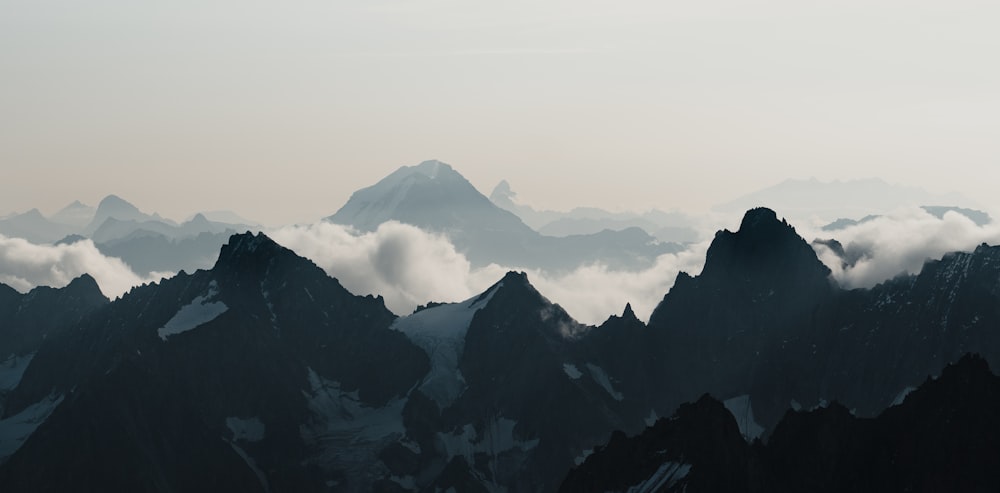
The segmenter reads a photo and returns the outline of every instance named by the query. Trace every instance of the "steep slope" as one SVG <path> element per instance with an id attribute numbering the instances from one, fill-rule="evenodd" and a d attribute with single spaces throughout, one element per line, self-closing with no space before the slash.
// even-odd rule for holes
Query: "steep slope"
<path id="1" fill-rule="evenodd" d="M 716 400 L 704 395 L 697 403 L 682 405 L 672 418 L 661 420 L 638 436 L 627 438 L 620 432 L 565 478 L 560 491 L 731 492 L 780 492 L 993 491 L 1000 487 L 1000 429 L 995 422 L 1000 406 L 1000 379 L 991 373 L 986 362 L 978 356 L 966 356 L 955 364 L 945 367 L 939 378 L 929 378 L 898 405 L 887 409 L 874 419 L 858 418 L 837 402 L 811 411 L 789 411 L 779 423 L 768 443 L 749 446 L 738 436 L 734 419 Z"/>
<path id="2" fill-rule="evenodd" d="M 662 348 L 665 374 L 678 381 L 675 398 L 690 400 L 707 391 L 726 398 L 743 394 L 768 393 L 766 386 L 790 386 L 789 392 L 797 390 L 796 378 L 801 370 L 794 366 L 809 364 L 807 339 L 812 325 L 824 323 L 826 305 L 838 292 L 829 277 L 829 271 L 817 258 L 811 247 L 795 233 L 794 229 L 768 209 L 755 209 L 747 212 L 737 232 L 720 231 L 708 251 L 704 269 L 697 278 L 680 273 L 673 287 L 650 317 L 649 325 L 654 346 Z M 786 399 L 774 413 L 781 413 L 788 404 Z M 676 407 L 677 401 L 661 404 Z"/>
<path id="3" fill-rule="evenodd" d="M 404 412 L 407 434 L 405 440 L 382 454 L 396 478 L 408 478 L 418 489 L 459 488 L 463 491 L 552 491 L 559 476 L 555 471 L 565 471 L 613 429 L 624 427 L 635 428 L 640 405 L 631 397 L 619 393 L 617 376 L 589 362 L 577 336 L 591 329 L 574 322 L 559 306 L 551 303 L 532 287 L 523 273 L 510 273 L 481 295 L 457 304 L 434 305 L 397 321 L 395 326 L 431 354 L 432 370 L 412 394 Z"/>
<path id="4" fill-rule="evenodd" d="M 108 303 L 94 279 L 88 275 L 83 275 L 62 288 L 38 287 L 25 294 L 21 294 L 0 283 L 0 353 L 0 417 L 4 414 L 8 393 L 18 385 L 25 370 L 43 343 L 50 338 L 55 338 L 72 329 L 87 315 Z"/>
<path id="5" fill-rule="evenodd" d="M 919 275 L 899 277 L 869 290 L 846 291 L 835 287 L 811 248 L 768 208 L 748 211 L 738 232 L 720 231 L 709 250 L 703 272 L 695 278 L 682 273 L 649 320 L 649 345 L 662 349 L 662 376 L 673 391 L 655 407 L 668 409 L 708 391 L 724 399 L 743 397 L 759 424 L 770 430 L 791 404 L 810 407 L 836 399 L 865 416 L 873 416 L 892 403 L 902 391 L 919 383 L 923 376 L 969 352 L 979 352 L 992 364 L 1000 364 L 1000 337 L 991 328 L 1000 324 L 1000 247 L 981 246 L 973 252 L 952 254 L 926 264 Z"/>
<path id="6" fill-rule="evenodd" d="M 137 288 L 99 313 L 93 314 L 75 331 L 46 343 L 34 358 L 17 388 L 11 394 L 6 417 L 16 416 L 40 403 L 57 401 L 51 415 L 0 470 L 0 483 L 11 487 L 4 491 L 77 489 L 172 490 L 206 489 L 206 476 L 213 471 L 243 471 L 235 476 L 276 491 L 321 491 L 333 486 L 346 491 L 366 491 L 382 467 L 375 457 L 379 445 L 399 433 L 372 415 L 399 416 L 408 391 L 429 368 L 427 356 L 401 333 L 388 329 L 394 317 L 378 298 L 353 296 L 316 266 L 260 235 L 234 235 L 212 269 Z M 129 475 L 88 466 L 93 463 L 132 465 Z M 199 457 L 197 466 L 178 459 L 185 449 Z M 241 492 L 247 483 L 236 482 L 217 489 Z M 60 467 L 60 476 L 44 474 L 50 467 Z M 79 427 L 81 419 L 94 421 L 94 427 Z M 116 420 L 132 425 L 114 427 Z"/>

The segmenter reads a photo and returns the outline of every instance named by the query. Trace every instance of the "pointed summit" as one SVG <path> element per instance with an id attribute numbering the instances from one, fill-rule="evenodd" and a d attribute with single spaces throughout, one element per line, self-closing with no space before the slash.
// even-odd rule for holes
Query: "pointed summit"
<path id="1" fill-rule="evenodd" d="M 94 217 L 96 210 L 94 207 L 81 203 L 78 199 L 70 204 L 62 208 L 51 217 L 51 221 L 80 228 L 85 227 Z"/>
<path id="2" fill-rule="evenodd" d="M 473 261 L 485 264 L 492 262 L 502 263 L 522 252 L 525 244 L 535 240 L 538 235 L 513 214 L 496 206 L 448 164 L 431 159 L 414 166 L 403 166 L 373 185 L 356 191 L 335 214 L 326 218 L 330 222 L 351 226 L 362 231 L 373 231 L 386 221 L 397 221 L 415 226 L 428 231 L 447 234 L 452 242 Z"/>
<path id="3" fill-rule="evenodd" d="M 638 320 L 632 308 L 630 303 L 627 303 L 623 312 L 621 318 L 625 320 Z"/>
<path id="4" fill-rule="evenodd" d="M 89 273 L 84 273 L 70 282 L 64 289 L 69 293 L 91 295 L 97 294 L 104 297 L 102 292 L 96 280 Z"/>
<path id="5" fill-rule="evenodd" d="M 735 272 L 746 272 L 740 277 L 771 276 L 783 272 L 790 274 L 804 281 L 825 283 L 830 271 L 818 258 L 807 242 L 796 233 L 795 229 L 784 220 L 778 220 L 776 213 L 769 208 L 756 208 L 747 211 L 743 218 L 739 230 L 735 232 L 724 230 L 717 233 L 707 253 L 702 277 L 727 276 Z"/>

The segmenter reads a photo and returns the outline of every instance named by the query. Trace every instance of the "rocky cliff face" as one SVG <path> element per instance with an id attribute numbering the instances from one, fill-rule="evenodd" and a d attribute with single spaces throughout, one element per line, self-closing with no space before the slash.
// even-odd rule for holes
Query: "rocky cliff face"
<path id="1" fill-rule="evenodd" d="M 869 290 L 845 291 L 835 286 L 809 246 L 770 210 L 750 210 L 737 232 L 719 232 L 700 276 L 681 275 L 646 326 L 628 308 L 597 327 L 582 326 L 535 289 L 524 274 L 512 272 L 484 292 L 460 303 L 433 303 L 408 316 L 396 318 L 377 297 L 353 295 L 313 264 L 261 235 L 233 235 L 212 268 L 137 288 L 109 305 L 86 277 L 61 290 L 38 290 L 31 296 L 0 288 L 0 349 L 26 358 L 6 396 L 0 424 L 0 483 L 5 491 L 85 489 L 284 491 L 498 491 L 553 491 L 570 468 L 594 459 L 594 482 L 615 489 L 637 484 L 694 491 L 730 491 L 800 487 L 807 478 L 780 475 L 785 460 L 816 478 L 855 478 L 856 469 L 822 469 L 837 454 L 882 450 L 865 423 L 965 352 L 980 352 L 984 361 L 996 364 L 1000 335 L 1000 248 L 985 246 L 928 263 L 920 275 L 898 278 Z M 675 412 L 678 419 L 658 422 L 655 440 L 644 445 L 624 438 Z M 947 440 L 948 422 L 930 421 L 928 444 Z M 943 392 L 979 378 L 964 370 L 965 380 L 941 377 Z M 621 457 L 637 462 L 634 471 L 613 474 Z M 916 412 L 906 426 L 951 410 Z M 941 414 L 987 425 L 979 414 Z M 621 429 L 608 447 L 601 460 L 593 450 Z M 888 468 L 863 473 L 887 478 L 900 472 Z M 766 452 L 747 443 L 758 437 L 768 442 Z M 231 484 L 218 483 L 218 472 L 233 478 Z M 801 415 L 788 409 L 815 409 Z"/>
<path id="2" fill-rule="evenodd" d="M 889 408 L 874 418 L 858 418 L 838 402 L 810 411 L 789 411 L 777 425 L 769 441 L 749 445 L 740 438 L 735 419 L 719 402 L 705 395 L 695 403 L 682 405 L 671 418 L 661 420 L 638 436 L 628 437 L 620 433 L 613 434 L 609 442 L 568 475 L 559 491 L 732 492 L 776 492 L 994 491 L 1000 483 L 995 473 L 1000 464 L 1000 430 L 995 421 L 1000 408 L 1000 382 L 981 357 L 969 355 L 944 369 L 939 378 L 927 380 L 897 405 Z"/>

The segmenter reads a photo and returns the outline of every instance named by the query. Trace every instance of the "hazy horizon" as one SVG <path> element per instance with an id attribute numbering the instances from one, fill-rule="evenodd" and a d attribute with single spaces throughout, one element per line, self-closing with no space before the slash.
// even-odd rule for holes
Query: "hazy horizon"
<path id="1" fill-rule="evenodd" d="M 376 1 L 357 4 L 175 3 L 158 7 L 118 1 L 80 3 L 7 1 L 0 23 L 0 60 L 5 68 L 0 104 L 0 158 L 6 174 L 0 188 L 0 215 L 35 207 L 50 213 L 76 199 L 92 204 L 114 192 L 167 217 L 183 218 L 198 210 L 231 209 L 268 225 L 308 221 L 336 211 L 354 190 L 371 184 L 398 167 L 436 158 L 452 164 L 486 195 L 500 179 L 508 179 L 523 201 L 538 208 L 564 210 L 580 204 L 618 210 L 700 210 L 792 177 L 843 180 L 874 177 L 943 194 L 954 190 L 991 207 L 993 184 L 999 181 L 1000 71 L 990 60 L 1000 46 L 1000 7 L 988 2 L 847 2 L 817 6 L 782 0 L 751 6 L 735 2 L 689 5 L 644 1 L 597 3 L 558 1 L 471 5 L 451 0 L 425 2 Z"/>

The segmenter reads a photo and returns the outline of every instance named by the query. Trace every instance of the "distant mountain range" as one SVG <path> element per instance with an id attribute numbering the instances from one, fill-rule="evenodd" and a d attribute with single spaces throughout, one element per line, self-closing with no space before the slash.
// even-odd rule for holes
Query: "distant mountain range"
<path id="1" fill-rule="evenodd" d="M 700 239 L 695 227 L 695 220 L 682 213 L 653 210 L 642 213 L 622 212 L 612 212 L 598 208 L 588 207 L 578 207 L 566 212 L 537 210 L 528 205 L 521 204 L 516 201 L 516 194 L 505 179 L 494 188 L 489 198 L 497 206 L 515 214 L 527 224 L 542 234 L 549 236 L 568 236 L 594 234 L 606 230 L 618 231 L 630 228 L 639 228 L 649 233 L 660 241 L 682 243 L 694 242 Z"/>
<path id="2" fill-rule="evenodd" d="M 650 266 L 657 256 L 682 250 L 684 246 L 674 243 L 661 243 L 641 229 L 633 227 L 618 231 L 604 230 L 597 233 L 562 237 L 546 236 L 535 231 L 514 214 L 495 205 L 449 165 L 438 161 L 426 161 L 418 165 L 399 169 L 374 185 L 355 192 L 344 206 L 325 220 L 339 224 L 348 225 L 363 231 L 372 231 L 385 221 L 394 220 L 446 235 L 475 266 L 495 264 L 560 271 L 571 269 L 584 264 L 599 262 L 614 268 L 634 269 Z"/>
<path id="3" fill-rule="evenodd" d="M 174 272 L 184 269 L 191 270 L 211 266 L 219 248 L 233 233 L 253 229 L 254 225 L 211 221 L 203 214 L 198 214 L 181 224 L 155 214 L 146 214 L 127 201 L 115 195 L 110 195 L 102 200 L 96 208 L 75 201 L 47 219 L 36 209 L 0 220 L 0 234 L 10 237 L 22 238 L 37 244 L 66 244 L 90 238 L 103 254 L 123 259 L 136 273 L 144 276 L 154 272 Z M 217 210 L 216 217 L 239 217 L 232 213 Z"/>
<path id="4" fill-rule="evenodd" d="M 641 483 L 651 491 L 674 491 L 688 482 L 693 491 L 749 491 L 757 483 L 790 492 L 812 477 L 821 485 L 870 485 L 864 473 L 910 485 L 935 476 L 915 458 L 901 457 L 893 469 L 884 455 L 914 450 L 929 457 L 1000 450 L 1000 437 L 980 429 L 995 425 L 996 379 L 981 369 L 1000 362 L 1000 247 L 985 246 L 928 263 L 919 275 L 900 277 L 869 290 L 841 290 L 808 244 L 770 209 L 747 211 L 738 231 L 717 233 L 700 276 L 680 275 L 646 325 L 628 307 L 597 327 L 582 325 L 536 290 L 524 274 L 511 272 L 480 294 L 462 302 L 430 305 L 397 319 L 377 297 L 354 296 L 312 263 L 259 234 L 232 235 L 212 268 L 136 288 L 108 304 L 86 277 L 43 303 L 39 296 L 0 289 L 0 318 L 24 317 L 24 322 L 0 325 L 0 358 L 7 354 L 0 446 L 9 456 L 0 467 L 2 491 L 112 490 L 117 491 L 554 491 L 577 465 L 582 465 L 563 487 L 576 492 L 574 476 L 622 491 Z M 958 474 L 996 489 L 993 455 L 955 465 Z M 935 382 L 911 391 L 970 351 L 982 356 L 945 370 Z M 44 337 L 19 335 L 52 319 Z M 656 423 L 650 437 L 621 442 Z M 612 468 L 621 467 L 620 483 L 605 483 Z M 766 449 L 745 444 L 756 437 L 767 441 Z M 928 437 L 928 443 L 915 446 L 906 437 Z M 41 304 L 30 311 L 19 308 L 33 298 Z M 979 440 L 967 446 L 948 437 Z"/>
<path id="5" fill-rule="evenodd" d="M 992 219 L 988 213 L 982 211 L 971 209 L 949 206 L 921 206 L 922 209 L 933 216 L 942 219 L 946 213 L 951 212 L 956 213 L 967 218 L 978 226 L 984 226 L 991 223 Z M 822 231 L 837 231 L 868 222 L 883 217 L 879 215 L 867 215 L 860 219 L 840 218 L 822 227 Z"/>
<path id="6" fill-rule="evenodd" d="M 756 207 L 766 207 L 782 211 L 786 217 L 801 219 L 818 218 L 832 221 L 841 218 L 861 217 L 872 214 L 881 214 L 902 207 L 941 204 L 960 207 L 976 207 L 972 201 L 958 194 L 934 194 L 919 188 L 894 185 L 879 179 L 871 179 L 840 181 L 821 181 L 816 179 L 798 180 L 785 180 L 776 185 L 751 193 L 715 207 L 715 211 L 726 213 L 737 213 Z"/>

